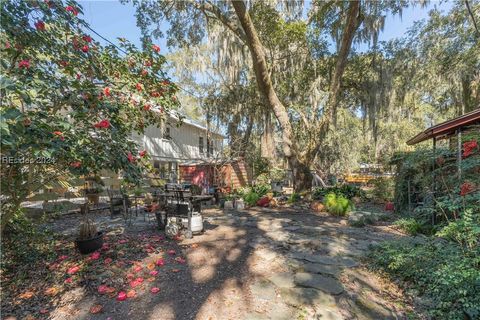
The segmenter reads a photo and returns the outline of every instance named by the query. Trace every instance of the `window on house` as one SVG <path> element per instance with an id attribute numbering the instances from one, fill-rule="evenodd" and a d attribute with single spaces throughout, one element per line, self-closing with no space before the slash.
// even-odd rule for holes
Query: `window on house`
<path id="1" fill-rule="evenodd" d="M 165 139 L 171 139 L 170 128 L 171 127 L 166 126 L 163 137 Z"/>
<path id="2" fill-rule="evenodd" d="M 204 153 L 204 142 L 203 137 L 199 137 L 199 153 L 202 154 Z"/>
<path id="3" fill-rule="evenodd" d="M 208 141 L 207 150 L 208 156 L 210 156 L 210 158 L 213 154 L 214 149 L 213 148 L 213 141 L 211 140 Z"/>

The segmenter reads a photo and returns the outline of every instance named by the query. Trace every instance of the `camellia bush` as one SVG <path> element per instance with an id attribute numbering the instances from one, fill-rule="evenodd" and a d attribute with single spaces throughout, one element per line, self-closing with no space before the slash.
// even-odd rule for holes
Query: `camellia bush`
<path id="1" fill-rule="evenodd" d="M 34 191 L 55 180 L 94 174 L 103 169 L 121 172 L 126 180 L 135 182 L 141 175 L 146 155 L 130 138 L 133 132 L 142 132 L 148 125 L 160 123 L 165 113 L 179 105 L 175 95 L 178 89 L 165 75 L 162 69 L 167 60 L 161 54 L 158 46 L 147 43 L 141 51 L 122 38 L 119 47 L 112 45 L 103 46 L 92 38 L 88 24 L 80 18 L 82 11 L 81 5 L 73 1 L 20 1 L 10 0 L 1 2 L 1 28 L 0 41 L 2 70 L 0 79 L 1 101 L 1 158 L 2 229 L 19 211 L 21 203 Z"/>

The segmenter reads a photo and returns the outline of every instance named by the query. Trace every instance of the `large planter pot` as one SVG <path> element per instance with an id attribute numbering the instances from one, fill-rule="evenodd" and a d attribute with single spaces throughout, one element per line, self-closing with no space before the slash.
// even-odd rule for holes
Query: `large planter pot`
<path id="1" fill-rule="evenodd" d="M 86 194 L 87 198 L 89 203 L 96 204 L 100 203 L 99 202 L 99 194 L 97 193 L 93 194 Z"/>
<path id="2" fill-rule="evenodd" d="M 99 231 L 96 236 L 90 239 L 83 240 L 79 240 L 79 239 L 75 240 L 76 247 L 77 247 L 80 253 L 85 254 L 91 253 L 99 249 L 103 246 L 103 232 Z"/>

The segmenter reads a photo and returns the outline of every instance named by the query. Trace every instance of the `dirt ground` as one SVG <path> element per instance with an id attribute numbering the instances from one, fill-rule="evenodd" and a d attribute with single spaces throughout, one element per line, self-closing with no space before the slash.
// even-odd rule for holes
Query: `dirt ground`
<path id="1" fill-rule="evenodd" d="M 49 224 L 49 228 L 63 236 L 58 255 L 48 266 L 56 276 L 45 278 L 45 285 L 33 288 L 27 275 L 24 287 L 15 288 L 22 294 L 2 298 L 2 318 L 10 319 L 163 319 L 387 319 L 404 319 L 415 310 L 396 285 L 365 269 L 363 258 L 370 245 L 403 236 L 386 224 L 357 228 L 349 226 L 347 220 L 323 214 L 314 213 L 304 208 L 251 209 L 241 211 L 210 209 L 204 211 L 205 232 L 190 239 L 167 240 L 161 231 L 156 230 L 154 221 L 144 218 L 142 214 L 128 227 L 121 218 L 110 219 L 107 212 L 95 214 L 95 221 L 106 233 L 106 243 L 97 256 L 80 256 L 72 245 L 80 217 L 76 215 L 64 216 Z M 118 294 L 123 291 L 129 296 L 123 301 L 118 301 Z M 76 266 L 80 271 L 71 273 Z"/>

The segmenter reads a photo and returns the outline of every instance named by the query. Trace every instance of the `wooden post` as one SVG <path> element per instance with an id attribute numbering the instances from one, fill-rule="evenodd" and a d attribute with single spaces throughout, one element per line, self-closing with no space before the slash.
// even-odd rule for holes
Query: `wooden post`
<path id="1" fill-rule="evenodd" d="M 458 128 L 457 131 L 457 166 L 459 182 L 461 180 L 462 170 L 461 171 L 462 153 L 462 137 L 461 128 Z"/>
<path id="2" fill-rule="evenodd" d="M 436 137 L 433 137 L 433 164 L 432 168 L 433 172 L 432 184 L 432 194 L 433 198 L 435 198 L 436 188 L 436 176 L 435 172 L 436 166 Z M 436 221 L 436 215 L 434 211 L 432 214 L 432 225 L 435 225 Z"/>

